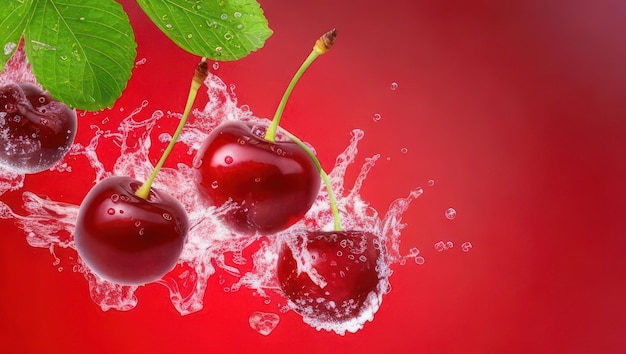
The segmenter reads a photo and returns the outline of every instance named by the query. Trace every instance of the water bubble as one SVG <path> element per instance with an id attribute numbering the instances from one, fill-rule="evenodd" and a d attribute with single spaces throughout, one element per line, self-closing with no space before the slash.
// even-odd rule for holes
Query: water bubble
<path id="1" fill-rule="evenodd" d="M 232 15 L 236 18 L 240 18 L 242 16 L 241 12 L 236 12 Z"/>
<path id="2" fill-rule="evenodd" d="M 211 186 L 214 190 L 215 189 L 219 187 L 219 183 L 217 181 L 213 181 L 211 184 Z"/>
<path id="3" fill-rule="evenodd" d="M 261 179 L 260 177 L 256 177 L 254 180 L 254 182 L 258 183 L 262 180 Z"/>
<path id="4" fill-rule="evenodd" d="M 414 260 L 416 264 L 421 265 L 425 263 L 425 261 L 424 257 L 420 256 L 419 256 L 414 259 Z"/>
<path id="5" fill-rule="evenodd" d="M 392 82 L 390 86 L 391 90 L 395 91 L 398 87 L 398 84 L 396 82 Z"/>
<path id="6" fill-rule="evenodd" d="M 259 333 L 265 336 L 269 335 L 276 327 L 280 321 L 280 317 L 276 314 L 272 313 L 257 312 L 253 312 L 249 318 L 250 327 Z"/>
<path id="7" fill-rule="evenodd" d="M 117 203 L 120 199 L 120 196 L 117 194 L 112 194 L 110 198 L 110 199 L 113 203 Z"/>
<path id="8" fill-rule="evenodd" d="M 14 51 L 17 46 L 17 44 L 13 42 L 9 42 L 5 44 L 4 49 L 4 55 L 8 56 L 9 55 Z"/>
<path id="9" fill-rule="evenodd" d="M 461 250 L 466 253 L 470 251 L 473 246 L 470 242 L 464 242 L 461 246 Z"/>
<path id="10" fill-rule="evenodd" d="M 440 242 L 435 243 L 434 247 L 437 252 L 441 252 L 445 250 L 445 243 L 442 241 L 438 241 Z"/>
<path id="11" fill-rule="evenodd" d="M 224 13 L 223 14 L 222 13 L 220 17 L 222 20 L 226 20 L 228 17 L 228 15 Z"/>
<path id="12" fill-rule="evenodd" d="M 224 160 L 224 161 L 226 164 L 230 164 L 234 161 L 233 157 L 229 156 L 226 156 Z"/>
<path id="13" fill-rule="evenodd" d="M 405 147 L 400 149 L 401 153 L 406 154 L 408 151 L 409 150 Z"/>
<path id="14" fill-rule="evenodd" d="M 60 59 L 63 61 L 65 61 L 69 58 L 67 56 L 63 55 L 61 57 L 60 55 Z"/>
<path id="15" fill-rule="evenodd" d="M 174 27 L 169 23 L 164 26 L 168 29 L 172 29 Z"/>
<path id="16" fill-rule="evenodd" d="M 219 62 L 214 62 L 212 66 L 214 70 L 218 70 L 220 66 Z"/>
<path id="17" fill-rule="evenodd" d="M 147 60 L 146 58 L 143 58 L 135 62 L 135 66 L 139 66 L 145 64 Z"/>
<path id="18" fill-rule="evenodd" d="M 373 121 L 377 122 L 381 120 L 382 117 L 381 114 L 377 113 L 373 115 Z"/>
<path id="19" fill-rule="evenodd" d="M 453 248 L 454 246 L 453 242 L 451 241 L 447 241 L 446 244 L 446 250 L 449 249 Z"/>
<path id="20" fill-rule="evenodd" d="M 109 208 L 107 211 L 107 212 L 109 215 L 113 215 L 115 214 L 115 210 L 113 208 Z"/>
<path id="21" fill-rule="evenodd" d="M 84 21 L 85 19 L 85 17 L 80 17 L 79 19 L 80 21 Z"/>
<path id="22" fill-rule="evenodd" d="M 165 220 L 170 221 L 172 220 L 172 216 L 168 213 L 163 213 L 163 215 L 162 215 Z"/>
<path id="23" fill-rule="evenodd" d="M 448 208 L 445 212 L 445 217 L 450 220 L 451 220 L 455 219 L 457 213 L 455 209 L 453 208 Z"/>
<path id="24" fill-rule="evenodd" d="M 428 180 L 427 184 L 429 185 L 427 186 L 432 186 L 436 183 L 435 182 L 432 178 L 431 180 Z"/>
<path id="25" fill-rule="evenodd" d="M 236 26 L 236 28 L 240 30 L 244 28 L 244 25 L 240 23 L 239 22 Z"/>
<path id="26" fill-rule="evenodd" d="M 187 38 L 192 38 L 193 36 L 190 32 L 187 36 Z"/>

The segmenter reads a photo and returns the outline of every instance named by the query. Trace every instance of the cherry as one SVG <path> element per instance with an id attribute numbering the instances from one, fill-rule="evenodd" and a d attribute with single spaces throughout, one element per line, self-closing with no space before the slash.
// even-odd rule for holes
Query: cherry
<path id="1" fill-rule="evenodd" d="M 50 94 L 43 91 L 36 85 L 29 83 L 11 84 L 0 87 L 0 147 L 0 165 L 21 173 L 34 173 L 46 170 L 53 166 L 65 156 L 73 142 L 75 137 L 77 122 L 75 111 L 64 104 L 51 98 Z"/>
<path id="2" fill-rule="evenodd" d="M 310 150 L 299 139 L 288 133 L 278 135 L 278 126 L 286 103 L 295 85 L 301 76 L 316 58 L 330 49 L 337 34 L 333 29 L 318 39 L 312 51 L 296 73 L 285 91 L 272 122 L 267 126 L 260 123 L 242 122 L 231 122 L 222 124 L 212 131 L 202 145 L 194 159 L 197 185 L 200 192 L 210 204 L 219 207 L 225 206 L 222 220 L 234 231 L 245 234 L 259 233 L 270 234 L 286 229 L 302 218 L 311 207 L 318 193 L 320 185 L 319 163 Z"/>
<path id="3" fill-rule="evenodd" d="M 277 274 L 281 289 L 297 312 L 303 316 L 307 322 L 338 324 L 360 317 L 369 309 L 375 311 L 379 303 L 368 299 L 381 293 L 378 285 L 383 277 L 379 270 L 378 263 L 382 262 L 380 246 L 375 235 L 361 231 L 335 231 L 331 232 L 315 231 L 307 234 L 303 241 L 302 254 L 298 262 L 289 245 L 284 244 L 279 254 L 277 266 Z"/>
<path id="4" fill-rule="evenodd" d="M 214 205 L 221 206 L 228 203 L 232 203 L 223 216 L 223 221 L 235 231 L 244 234 L 259 232 L 266 234 L 271 234 L 287 228 L 302 218 L 313 204 L 320 188 L 320 177 L 316 166 L 307 153 L 291 140 L 285 138 L 271 143 L 264 139 L 267 126 L 256 123 L 232 122 L 218 126 L 203 143 L 194 160 L 194 164 L 199 191 Z"/>
<path id="5" fill-rule="evenodd" d="M 101 181 L 87 194 L 80 207 L 74 237 L 77 250 L 81 258 L 91 270 L 102 278 L 122 285 L 138 285 L 157 280 L 173 269 L 183 249 L 189 225 L 187 215 L 182 205 L 174 198 L 152 187 L 146 200 L 134 194 L 141 186 L 141 182 L 129 177 L 110 177 Z"/>
<path id="6" fill-rule="evenodd" d="M 196 96 L 198 89 L 208 74 L 208 67 L 204 58 L 198 65 L 193 77 L 184 113 L 170 143 L 147 180 L 143 183 L 129 177 L 121 176 L 107 178 L 101 181 L 87 194 L 79 209 L 74 237 L 76 248 L 80 257 L 94 273 L 107 280 L 124 285 L 140 285 L 160 279 L 174 267 L 181 253 L 186 240 L 189 227 L 188 217 L 182 204 L 171 196 L 151 187 L 152 183 L 171 151 L 186 121 Z"/>

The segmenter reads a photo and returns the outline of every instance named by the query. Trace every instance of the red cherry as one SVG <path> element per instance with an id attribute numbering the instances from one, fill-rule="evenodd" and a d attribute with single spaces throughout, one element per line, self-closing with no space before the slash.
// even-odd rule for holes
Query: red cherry
<path id="1" fill-rule="evenodd" d="M 231 122 L 218 126 L 207 138 L 199 150 L 194 162 L 199 189 L 212 205 L 220 207 L 230 202 L 233 203 L 224 214 L 223 221 L 236 232 L 247 234 L 257 232 L 269 234 L 288 228 L 302 218 L 313 204 L 320 188 L 320 175 L 310 156 L 295 143 L 285 138 L 271 142 L 263 139 L 268 126 L 258 123 Z"/>
<path id="2" fill-rule="evenodd" d="M 92 271 L 104 279 L 123 285 L 138 285 L 160 279 L 174 267 L 183 249 L 189 225 L 187 215 L 182 205 L 174 198 L 153 188 L 146 200 L 135 195 L 142 183 L 129 177 L 109 177 L 97 184 L 87 195 L 80 206 L 74 238 L 79 256 Z"/>
<path id="3" fill-rule="evenodd" d="M 311 268 L 309 272 L 297 268 L 298 264 L 289 246 L 283 245 L 278 258 L 277 273 L 281 288 L 295 310 L 302 315 L 308 324 L 322 324 L 321 328 L 332 329 L 334 324 L 340 324 L 363 316 L 367 310 L 376 311 L 380 301 L 373 301 L 371 297 L 378 298 L 382 291 L 378 285 L 383 277 L 379 269 L 379 262 L 382 262 L 380 247 L 374 234 L 361 231 L 346 231 L 324 232 L 318 231 L 306 235 L 302 257 L 308 261 L 300 260 L 301 265 L 310 263 Z M 320 281 L 314 282 L 309 274 L 313 274 Z M 324 323 L 332 325 L 325 327 Z"/>
<path id="4" fill-rule="evenodd" d="M 74 140 L 77 123 L 76 112 L 60 102 L 53 100 L 47 92 L 43 92 L 38 86 L 28 83 L 23 83 L 18 85 L 10 84 L 0 88 L 0 147 L 0 165 L 21 173 L 34 173 L 43 171 L 53 166 L 64 157 Z"/>

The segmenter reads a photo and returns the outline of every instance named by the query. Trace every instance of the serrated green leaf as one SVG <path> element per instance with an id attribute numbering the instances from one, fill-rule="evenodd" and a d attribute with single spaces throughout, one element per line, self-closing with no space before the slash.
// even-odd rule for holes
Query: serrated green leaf
<path id="1" fill-rule="evenodd" d="M 155 24 L 174 42 L 180 47 L 193 54 L 215 60 L 226 61 L 237 60 L 262 47 L 272 32 L 260 6 L 255 0 L 212 0 L 208 1 L 194 0 L 138 0 L 139 5 Z"/>
<path id="2" fill-rule="evenodd" d="M 50 93 L 54 98 L 74 107 L 87 110 L 96 110 L 111 106 L 120 96 L 130 77 L 136 54 L 136 45 L 132 28 L 127 15 L 119 4 L 112 0 L 35 0 L 33 4 L 32 15 L 25 32 L 25 46 L 27 55 L 37 79 Z"/>
<path id="3" fill-rule="evenodd" d="M 11 0 L 3 4 L 0 8 L 0 51 L 0 70 L 2 69 L 13 54 L 20 40 L 29 17 L 29 11 L 32 4 L 32 0 Z"/>

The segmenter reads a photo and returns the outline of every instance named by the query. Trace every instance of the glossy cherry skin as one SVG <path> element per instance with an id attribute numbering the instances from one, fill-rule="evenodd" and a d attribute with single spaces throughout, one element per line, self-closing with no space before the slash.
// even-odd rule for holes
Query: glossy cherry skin
<path id="1" fill-rule="evenodd" d="M 326 284 L 322 287 L 313 281 L 307 272 L 299 272 L 296 260 L 290 248 L 285 244 L 280 251 L 277 266 L 277 274 L 281 289 L 299 314 L 305 317 L 324 322 L 343 322 L 359 316 L 364 310 L 369 293 L 376 292 L 381 278 L 377 265 L 381 260 L 380 247 L 375 246 L 376 237 L 372 234 L 359 231 L 325 232 L 319 231 L 308 234 L 304 241 L 304 255 L 310 257 L 311 266 Z"/>
<path id="2" fill-rule="evenodd" d="M 129 177 L 109 177 L 98 183 L 87 195 L 80 205 L 74 237 L 76 248 L 80 257 L 93 272 L 105 280 L 124 285 L 140 285 L 160 279 L 174 267 L 180 256 L 186 239 L 189 226 L 188 218 L 183 206 L 173 197 L 152 187 L 148 199 L 137 197 L 134 193 L 141 186 L 140 182 Z"/>
<path id="3" fill-rule="evenodd" d="M 219 207 L 232 202 L 222 219 L 233 231 L 244 234 L 260 233 L 271 234 L 289 227 L 302 218 L 313 204 L 319 191 L 321 180 L 319 173 L 311 157 L 295 143 L 285 138 L 272 143 L 264 139 L 266 125 L 257 123 L 230 122 L 221 125 L 211 132 L 200 148 L 194 160 L 197 184 L 201 194 L 212 204 Z"/>
<path id="4" fill-rule="evenodd" d="M 38 86 L 28 83 L 17 84 L 10 84 L 0 88 L 0 147 L 0 165 L 8 168 L 19 173 L 34 173 L 46 170 L 53 166 L 65 156 L 73 142 L 75 137 L 77 122 L 75 111 L 60 102 L 53 100 L 48 93 L 41 90 Z"/>

